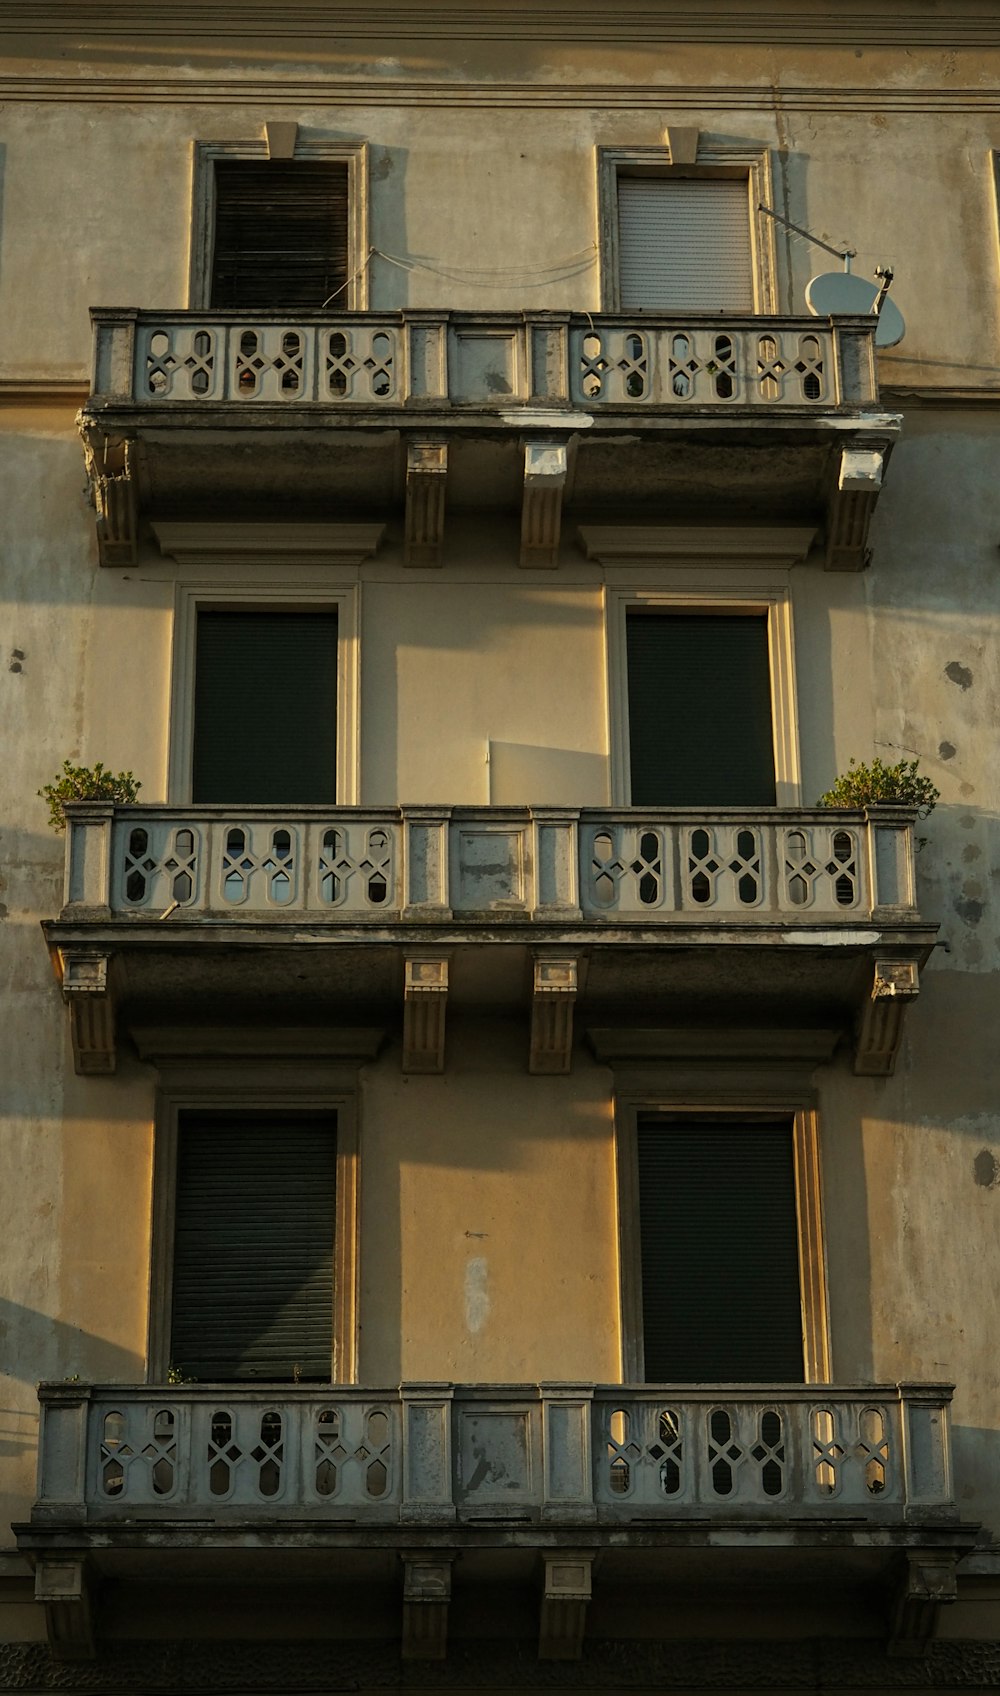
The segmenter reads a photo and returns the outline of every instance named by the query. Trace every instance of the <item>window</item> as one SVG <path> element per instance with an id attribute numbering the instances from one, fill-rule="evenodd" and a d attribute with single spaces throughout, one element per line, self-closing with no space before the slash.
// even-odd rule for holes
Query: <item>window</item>
<path id="1" fill-rule="evenodd" d="M 737 1121 L 681 1122 L 641 1116 L 637 1128 L 644 1367 L 646 1380 L 657 1382 L 803 1382 L 803 1349 L 791 1125 L 786 1121 L 747 1123 Z"/>
<path id="2" fill-rule="evenodd" d="M 769 1105 L 721 1108 L 702 1104 L 718 1085 L 719 1059 L 690 1066 L 685 1091 L 694 1105 L 667 1102 L 671 1089 L 645 1086 L 633 1093 L 625 1077 L 616 1078 L 624 1365 L 626 1380 L 669 1383 L 821 1383 L 830 1377 L 817 1115 L 811 1108 Z M 757 1095 L 747 1066 L 749 1102 Z"/>
<path id="3" fill-rule="evenodd" d="M 707 613 L 635 609 L 626 614 L 631 801 L 633 805 L 706 806 L 769 806 L 776 801 L 766 613 Z"/>
<path id="4" fill-rule="evenodd" d="M 760 587 L 732 588 L 639 589 L 613 588 L 606 590 L 612 795 L 614 805 L 693 807 L 800 805 L 790 593 L 787 586 L 760 575 Z M 694 585 L 701 573 L 690 571 L 686 578 Z"/>
<path id="5" fill-rule="evenodd" d="M 364 144 L 328 146 L 300 135 L 292 158 L 270 158 L 264 141 L 195 144 L 195 203 L 190 306 L 223 310 L 339 311 L 362 309 L 367 305 L 367 269 L 362 261 L 367 249 L 367 151 Z"/>
<path id="6" fill-rule="evenodd" d="M 358 585 L 296 587 L 293 595 L 264 580 L 249 582 L 256 563 L 253 538 L 237 551 L 242 562 L 237 580 L 215 578 L 177 584 L 173 651 L 169 799 L 180 806 L 191 801 L 223 804 L 356 805 L 359 779 L 358 664 Z M 268 542 L 278 561 L 284 528 L 262 525 L 261 549 Z"/>
<path id="7" fill-rule="evenodd" d="M 330 1381 L 333 1344 L 336 1127 L 334 1118 L 182 1113 L 178 1131 L 170 1357 L 178 1372 L 200 1381 Z"/>
<path id="8" fill-rule="evenodd" d="M 289 1048 L 282 1032 L 215 1029 L 208 1059 L 203 1028 L 174 1027 L 147 1033 L 139 1047 L 158 1066 L 161 1082 L 155 1138 L 149 1349 L 149 1381 L 163 1384 L 171 1368 L 198 1382 L 354 1382 L 357 1368 L 358 1150 L 356 1111 L 358 1065 L 371 1054 L 370 1033 L 360 1033 L 357 1049 L 343 1044 L 344 1058 L 331 1060 L 297 1039 Z"/>
<path id="9" fill-rule="evenodd" d="M 341 161 L 253 161 L 228 159 L 215 161 L 216 208 L 210 306 L 225 310 L 267 308 L 318 311 L 331 299 L 341 308 L 348 275 L 348 167 Z"/>
<path id="10" fill-rule="evenodd" d="M 753 313 L 754 299 L 747 182 L 622 178 L 618 184 L 620 309 Z"/>
<path id="11" fill-rule="evenodd" d="M 602 308 L 608 311 L 699 312 L 731 314 L 772 313 L 778 310 L 773 225 L 758 207 L 773 204 L 769 153 L 767 147 L 737 146 L 703 134 L 697 140 L 695 165 L 674 164 L 668 147 L 602 148 L 598 150 Z"/>
<path id="12" fill-rule="evenodd" d="M 201 610 L 197 613 L 192 798 L 195 802 L 334 803 L 337 796 L 337 611 Z"/>

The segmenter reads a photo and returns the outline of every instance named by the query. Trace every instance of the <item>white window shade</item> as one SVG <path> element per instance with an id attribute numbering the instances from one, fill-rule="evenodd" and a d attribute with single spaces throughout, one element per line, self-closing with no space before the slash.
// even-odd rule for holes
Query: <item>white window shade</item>
<path id="1" fill-rule="evenodd" d="M 620 298 L 622 309 L 748 313 L 754 310 L 748 189 L 745 180 L 633 179 L 622 177 L 618 183 Z"/>

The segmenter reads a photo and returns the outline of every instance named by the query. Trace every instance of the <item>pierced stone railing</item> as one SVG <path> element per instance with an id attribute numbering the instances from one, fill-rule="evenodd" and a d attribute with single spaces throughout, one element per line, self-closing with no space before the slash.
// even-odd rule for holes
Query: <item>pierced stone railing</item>
<path id="1" fill-rule="evenodd" d="M 474 919 L 601 924 L 796 923 L 855 926 L 878 912 L 916 918 L 912 810 L 883 806 L 869 813 L 818 809 L 700 810 L 425 807 L 324 809 L 319 807 L 141 806 L 79 803 L 68 808 L 65 917 L 96 915 L 206 919 L 280 920 L 284 916 L 345 924 Z"/>
<path id="2" fill-rule="evenodd" d="M 287 317 L 277 313 L 163 312 L 95 309 L 95 367 L 91 405 L 276 407 L 310 405 L 375 409 L 470 406 L 506 412 L 513 406 L 635 409 L 746 408 L 826 410 L 870 406 L 878 402 L 872 319 L 698 315 L 401 311 Z"/>
<path id="3" fill-rule="evenodd" d="M 568 1385 L 462 1386 L 426 1384 L 383 1390 L 337 1386 L 171 1386 L 160 1388 L 42 1385 L 39 1484 L 34 1522 L 116 1522 L 132 1526 L 143 1519 L 211 1518 L 218 1525 L 256 1515 L 378 1524 L 480 1518 L 629 1524 L 676 1520 L 785 1522 L 806 1519 L 906 1523 L 910 1518 L 954 1517 L 949 1428 L 950 1386 L 711 1388 Z"/>

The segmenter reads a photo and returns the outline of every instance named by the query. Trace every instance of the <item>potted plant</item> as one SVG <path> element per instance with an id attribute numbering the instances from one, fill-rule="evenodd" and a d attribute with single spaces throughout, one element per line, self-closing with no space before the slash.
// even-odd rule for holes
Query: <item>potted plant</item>
<path id="1" fill-rule="evenodd" d="M 940 792 L 928 777 L 918 774 L 918 760 L 901 761 L 893 765 L 886 765 L 876 756 L 870 765 L 850 759 L 848 768 L 820 798 L 818 804 L 823 807 L 856 809 L 886 804 L 906 805 L 916 808 L 918 818 L 926 818 L 933 810 Z"/>
<path id="2" fill-rule="evenodd" d="M 130 771 L 114 774 L 99 761 L 93 768 L 73 765 L 68 759 L 63 762 L 62 772 L 36 793 L 48 803 L 50 824 L 55 831 L 62 832 L 65 828 L 65 808 L 68 803 L 80 801 L 107 801 L 123 804 L 135 802 L 141 784 Z"/>

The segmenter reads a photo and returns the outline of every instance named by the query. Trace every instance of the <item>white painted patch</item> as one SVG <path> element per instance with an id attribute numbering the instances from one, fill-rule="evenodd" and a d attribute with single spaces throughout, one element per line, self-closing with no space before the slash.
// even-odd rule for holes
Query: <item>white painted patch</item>
<path id="1" fill-rule="evenodd" d="M 782 943 L 814 946 L 853 946 L 874 944 L 880 941 L 881 933 L 870 931 L 839 931 L 795 931 L 782 933 L 781 939 Z"/>
<path id="2" fill-rule="evenodd" d="M 491 1305 L 488 1290 L 488 1263 L 484 1257 L 472 1257 L 467 1263 L 465 1275 L 464 1294 L 466 1327 L 471 1334 L 476 1335 L 482 1330 L 488 1319 Z"/>

